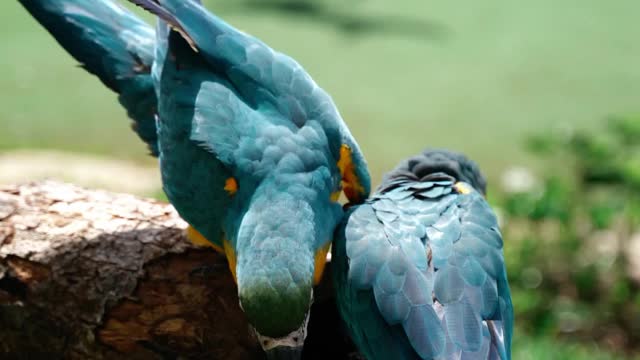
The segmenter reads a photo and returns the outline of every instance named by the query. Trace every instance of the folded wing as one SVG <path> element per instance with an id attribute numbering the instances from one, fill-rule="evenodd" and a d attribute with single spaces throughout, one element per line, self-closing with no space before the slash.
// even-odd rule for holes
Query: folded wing
<path id="1" fill-rule="evenodd" d="M 480 194 L 474 191 L 463 195 L 457 191 L 453 179 L 422 182 L 397 182 L 351 213 L 336 245 L 336 260 L 343 263 L 343 279 L 337 278 L 341 310 L 353 335 L 373 360 L 386 353 L 397 358 L 450 359 L 509 359 L 512 322 L 512 310 L 502 251 L 502 240 L 494 214 Z"/>
<path id="2" fill-rule="evenodd" d="M 274 50 L 259 40 L 231 26 L 211 13 L 195 1 L 169 0 L 130 0 L 155 14 L 185 39 L 184 44 L 180 45 L 169 36 L 169 51 L 180 52 L 182 58 L 187 58 L 188 47 L 193 50 L 191 66 L 205 71 L 207 87 L 200 87 L 195 104 L 194 117 L 191 138 L 206 147 L 228 166 L 243 169 L 247 172 L 256 172 L 255 162 L 240 163 L 248 158 L 253 159 L 264 152 L 269 144 L 261 144 L 259 138 L 282 137 L 282 133 L 295 133 L 306 127 L 312 130 L 308 140 L 327 143 L 335 164 L 342 157 L 341 149 L 348 148 L 353 176 L 342 178 L 348 183 L 361 182 L 352 186 L 361 190 L 352 196 L 354 201 L 362 201 L 369 189 L 369 178 L 364 157 L 328 94 L 319 87 L 299 64 L 289 57 Z M 160 66 L 164 67 L 172 60 L 169 56 Z M 259 147 L 246 146 L 250 143 Z"/>

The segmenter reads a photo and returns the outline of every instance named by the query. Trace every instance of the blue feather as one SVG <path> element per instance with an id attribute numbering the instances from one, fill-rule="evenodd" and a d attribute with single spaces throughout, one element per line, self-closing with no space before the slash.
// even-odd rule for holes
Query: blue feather
<path id="1" fill-rule="evenodd" d="M 378 273 L 376 281 L 376 284 L 383 293 L 388 294 L 394 294 L 398 292 L 403 288 L 406 278 L 404 274 L 394 274 L 390 269 L 387 263 Z"/>
<path id="2" fill-rule="evenodd" d="M 428 164 L 419 168 L 414 160 L 401 164 L 396 173 L 392 172 L 367 204 L 354 208 L 346 218 L 336 235 L 333 262 L 335 266 L 334 279 L 340 311 L 358 347 L 369 360 L 397 358 L 406 359 L 509 359 L 513 316 L 502 251 L 502 241 L 495 216 L 479 192 L 459 193 L 447 174 L 439 173 L 432 175 L 421 173 L 420 177 L 440 180 L 412 180 L 412 165 L 421 172 L 450 167 L 452 172 L 462 171 L 464 178 L 484 188 L 484 179 L 473 174 L 475 167 L 455 163 L 460 158 L 441 166 L 427 154 Z M 376 327 L 369 330 L 368 325 L 374 318 Z M 386 322 L 386 327 L 380 325 L 380 317 Z M 384 347 L 374 345 L 384 342 Z M 362 264 L 368 265 L 364 272 Z"/>
<path id="3" fill-rule="evenodd" d="M 370 187 L 370 181 L 364 157 L 328 94 L 321 89 L 296 61 L 285 55 L 275 51 L 259 40 L 234 28 L 199 5 L 190 1 L 174 0 L 161 0 L 156 3 L 151 0 L 132 0 L 160 16 L 178 30 L 191 46 L 198 49 L 198 57 L 206 62 L 208 70 L 229 82 L 229 88 L 233 88 L 236 92 L 230 100 L 235 110 L 241 114 L 224 132 L 214 132 L 221 126 L 211 125 L 211 129 L 197 129 L 201 124 L 194 124 L 195 133 L 208 136 L 195 136 L 194 140 L 202 143 L 219 157 L 222 161 L 231 166 L 234 159 L 231 150 L 238 147 L 237 143 L 226 137 L 229 131 L 233 132 L 248 122 L 253 124 L 260 120 L 256 113 L 270 114 L 265 120 L 273 124 L 292 126 L 302 128 L 310 122 L 317 122 L 323 133 L 332 156 L 336 161 L 339 157 L 341 145 L 346 144 L 351 149 L 355 172 L 363 189 L 363 195 L 368 194 Z M 210 121 L 215 122 L 216 117 L 212 117 Z M 244 102 L 245 108 L 238 104 Z M 246 136 L 246 132 L 238 131 Z"/>
<path id="4" fill-rule="evenodd" d="M 444 330 L 440 321 L 432 307 L 427 305 L 417 306 L 412 308 L 408 318 L 405 322 L 403 327 L 410 342 L 416 353 L 423 359 L 430 359 L 439 356 L 444 350 L 446 338 Z"/>

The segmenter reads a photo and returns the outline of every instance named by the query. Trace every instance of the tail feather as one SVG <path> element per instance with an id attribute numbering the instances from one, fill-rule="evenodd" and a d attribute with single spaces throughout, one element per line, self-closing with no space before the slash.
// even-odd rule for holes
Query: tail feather
<path id="1" fill-rule="evenodd" d="M 56 40 L 64 48 L 88 71 L 98 76 L 103 83 L 114 91 L 119 91 L 122 82 L 138 74 L 147 72 L 153 60 L 153 29 L 127 10 L 111 0 L 99 0 L 88 2 L 84 0 L 19 0 L 22 5 Z"/>
<path id="2" fill-rule="evenodd" d="M 133 3 L 156 15 L 178 33 L 211 65 L 211 69 L 217 73 L 226 76 L 230 67 L 234 67 L 234 71 L 242 73 L 251 78 L 261 86 L 269 89 L 277 93 L 273 83 L 275 79 L 270 74 L 263 74 L 258 78 L 244 67 L 265 66 L 270 64 L 248 64 L 247 53 L 250 49 L 258 50 L 267 56 L 266 61 L 273 62 L 274 51 L 257 39 L 236 29 L 200 5 L 198 1 L 184 0 L 128 0 Z M 287 63 L 282 65 L 292 71 L 300 67 L 287 58 Z M 249 89 L 245 96 L 251 95 Z"/>
<path id="3" fill-rule="evenodd" d="M 154 0 L 128 0 L 132 3 L 157 16 L 161 20 L 165 22 L 169 27 L 180 34 L 193 50 L 197 52 L 198 50 L 194 41 L 191 37 L 183 27 L 175 16 L 162 6 L 158 1 Z M 199 4 L 200 2 L 196 0 L 191 0 L 194 2 Z"/>
<path id="4" fill-rule="evenodd" d="M 126 109 L 130 118 L 134 121 L 134 129 L 142 139 L 148 144 L 152 154 L 157 155 L 157 139 L 154 112 L 157 102 L 150 74 L 154 56 L 155 37 L 153 28 L 126 9 L 112 0 L 19 0 L 25 9 L 47 30 L 66 51 L 78 61 L 85 70 L 95 75 L 109 88 L 119 94 L 119 101 Z"/>

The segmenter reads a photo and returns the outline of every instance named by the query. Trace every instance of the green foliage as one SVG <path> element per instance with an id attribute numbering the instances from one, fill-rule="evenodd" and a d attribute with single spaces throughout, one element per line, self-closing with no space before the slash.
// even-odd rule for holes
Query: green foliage
<path id="1" fill-rule="evenodd" d="M 578 132 L 570 134 L 548 134 L 532 137 L 526 144 L 528 149 L 541 157 L 550 169 L 561 167 L 563 174 L 546 174 L 540 185 L 529 190 L 504 195 L 501 200 L 505 219 L 506 254 L 517 324 L 529 334 L 558 336 L 592 342 L 621 351 L 636 348 L 640 342 L 640 283 L 632 278 L 628 270 L 628 245 L 632 234 L 640 229 L 640 117 L 617 117 L 609 120 L 604 130 L 599 132 Z M 570 358 L 558 355 L 552 358 Z"/>
<path id="2" fill-rule="evenodd" d="M 560 342 L 548 338 L 536 337 L 531 337 L 523 334 L 519 334 L 514 339 L 512 359 L 525 360 L 564 360 L 568 359 L 575 360 L 623 360 L 625 357 L 608 353 L 595 344 L 583 345 Z M 638 359 L 638 357 L 629 357 L 632 359 Z"/>

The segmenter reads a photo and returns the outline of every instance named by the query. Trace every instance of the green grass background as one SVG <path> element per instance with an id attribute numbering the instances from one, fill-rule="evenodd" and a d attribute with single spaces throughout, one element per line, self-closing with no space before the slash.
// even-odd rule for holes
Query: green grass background
<path id="1" fill-rule="evenodd" d="M 640 90 L 640 2 L 636 0 L 601 1 L 597 0 L 545 0 L 518 2 L 504 0 L 466 1 L 403 0 L 398 2 L 368 0 L 352 2 L 350 12 L 364 16 L 394 16 L 424 21 L 441 29 L 438 35 L 400 36 L 385 34 L 351 36 L 330 26 L 293 16 L 226 11 L 221 1 L 208 4 L 234 25 L 261 38 L 275 48 L 296 58 L 333 97 L 368 157 L 375 179 L 401 159 L 427 146 L 446 147 L 466 152 L 493 177 L 508 165 L 529 163 L 521 146 L 523 137 L 532 132 L 549 128 L 589 127 L 610 114 L 638 111 Z M 0 2 L 3 20 L 0 24 L 0 149 L 38 147 L 104 154 L 147 162 L 144 147 L 130 130 L 124 112 L 115 101 L 115 96 L 91 76 L 87 75 L 14 0 Z"/>
<path id="2" fill-rule="evenodd" d="M 220 1 L 207 4 L 234 25 L 259 37 L 273 47 L 296 58 L 333 97 L 345 119 L 365 152 L 375 180 L 402 159 L 426 147 L 445 147 L 465 152 L 479 163 L 493 181 L 508 166 L 524 165 L 546 170 L 525 153 L 521 143 L 527 135 L 538 131 L 594 127 L 607 115 L 639 112 L 640 103 L 640 1 L 634 0 L 544 0 L 521 2 L 502 0 L 467 1 L 389 0 L 350 1 L 343 9 L 363 17 L 389 16 L 422 21 L 440 30 L 405 36 L 389 34 L 351 35 L 329 25 L 294 16 L 231 11 Z M 3 0 L 0 6 L 0 151 L 21 148 L 53 149 L 105 155 L 146 164 L 154 164 L 143 145 L 129 128 L 129 122 L 112 93 L 91 76 L 86 74 L 14 0 Z M 515 334 L 514 359 L 616 359 L 590 345 L 574 345 Z"/>

